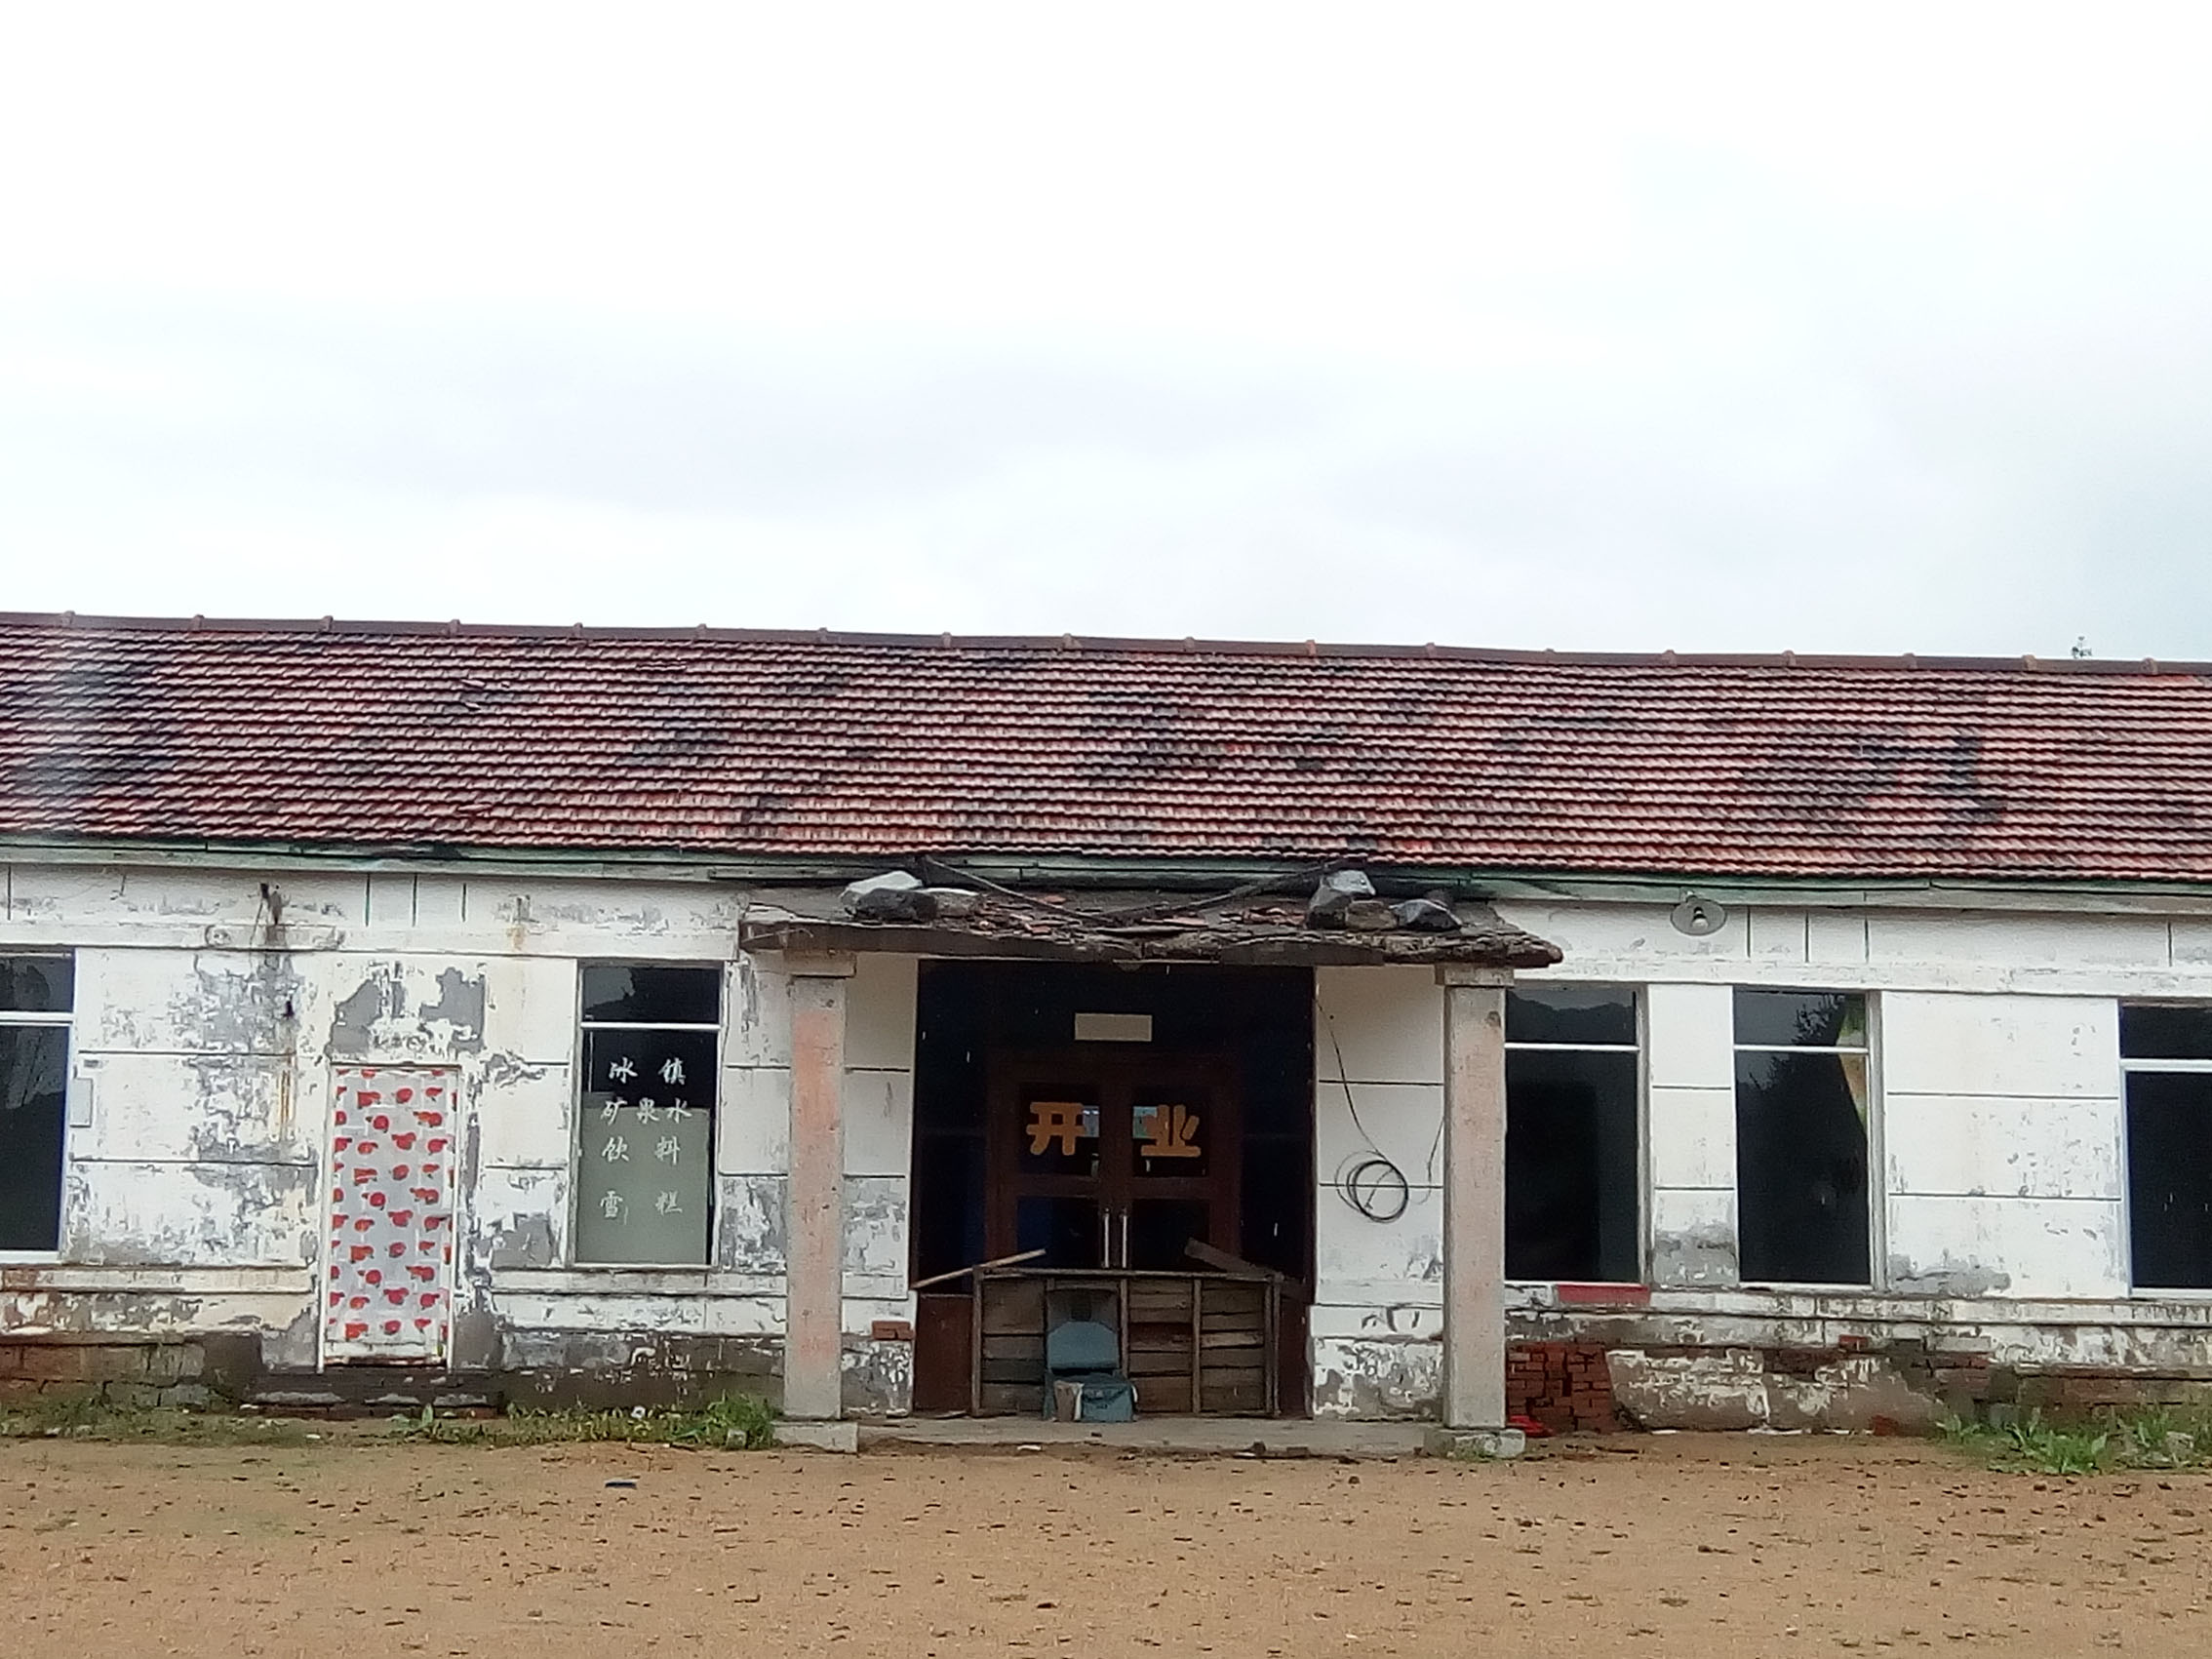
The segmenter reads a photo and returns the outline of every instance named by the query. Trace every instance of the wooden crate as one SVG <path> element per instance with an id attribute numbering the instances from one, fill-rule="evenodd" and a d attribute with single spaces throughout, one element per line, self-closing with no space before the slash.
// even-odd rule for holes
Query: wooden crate
<path id="1" fill-rule="evenodd" d="M 1276 1410 L 1279 1286 L 1271 1281 L 1207 1274 L 1156 1274 L 1111 1271 L 1061 1273 L 1019 1271 L 977 1276 L 975 1296 L 972 1407 L 978 1414 L 1040 1414 L 1046 1398 L 1045 1334 L 1048 1304 L 1053 1290 L 1103 1292 L 1112 1298 L 1125 1372 L 1136 1388 L 1140 1415 L 1266 1415 Z"/>

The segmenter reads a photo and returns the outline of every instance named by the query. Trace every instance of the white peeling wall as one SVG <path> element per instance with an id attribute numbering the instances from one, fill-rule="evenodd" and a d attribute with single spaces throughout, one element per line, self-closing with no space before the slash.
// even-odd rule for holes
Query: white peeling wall
<path id="1" fill-rule="evenodd" d="M 1728 986 L 1653 983 L 1644 989 L 1646 1094 L 1646 1280 L 1654 1285 L 1685 1287 L 1734 1285 L 1739 1277 L 1736 1208 L 1736 1124 L 1733 1076 L 1733 997 Z"/>
<path id="2" fill-rule="evenodd" d="M 15 865 L 0 883 L 0 948 L 71 948 L 78 965 L 60 1261 L 19 1269 L 4 1313 L 13 1328 L 88 1314 L 118 1328 L 262 1326 L 272 1363 L 307 1366 L 317 1362 L 324 1163 L 335 1068 L 405 1060 L 456 1070 L 461 1102 L 454 1356 L 462 1363 L 572 1363 L 591 1348 L 564 1337 L 645 1332 L 779 1341 L 783 1325 L 790 1081 L 788 982 L 734 949 L 745 893 L 715 884 Z M 599 959 L 727 963 L 711 1267 L 669 1271 L 571 1266 L 578 963 Z M 907 1280 L 915 968 L 912 959 L 862 957 L 848 985 L 846 1324 L 875 1401 L 900 1398 L 907 1348 L 867 1342 L 876 1321 L 912 1321 Z M 281 928 L 272 932 L 262 880 L 279 892 Z"/>
<path id="3" fill-rule="evenodd" d="M 2107 999 L 1902 992 L 1881 999 L 1879 1027 L 1883 1138 L 1887 1175 L 1886 1288 L 1945 1296 L 2115 1297 L 2128 1293 L 2122 1158 L 2124 1113 L 2117 1065 L 2116 1004 Z"/>
<path id="4" fill-rule="evenodd" d="M 1438 1386 L 1442 1265 L 1442 1150 L 1443 1069 L 1443 999 L 1432 968 L 1321 968 L 1316 971 L 1316 1294 L 1311 1320 L 1314 1401 L 1317 1414 L 1365 1417 L 1420 1414 L 1432 1408 Z M 1360 1212 L 1346 1196 L 1359 1165 L 1383 1157 L 1402 1174 L 1407 1188 L 1402 1214 L 1379 1222 Z M 1395 1187 L 1384 1188 L 1382 1208 L 1396 1206 Z"/>
<path id="5" fill-rule="evenodd" d="M 1501 903 L 1506 918 L 1562 945 L 1563 965 L 1523 978 L 1635 984 L 1645 995 L 1648 1315 L 1587 1317 L 1619 1338 L 1826 1345 L 1840 1331 L 1946 1329 L 2012 1363 L 2201 1363 L 2202 1304 L 2130 1294 L 2125 1208 L 2124 1101 L 2117 1047 L 2117 1007 L 2124 998 L 2212 1000 L 2212 920 L 2151 915 L 2032 914 L 1867 907 L 1850 911 L 1735 906 L 1718 933 L 1692 939 L 1672 928 L 1664 906 Z M 1872 1151 L 1884 1176 L 1876 1228 L 1876 1284 L 1863 1291 L 1770 1292 L 1738 1287 L 1731 989 L 1740 985 L 1867 992 L 1872 1000 L 1876 1101 Z M 1552 1306 L 1540 1289 L 1520 1298 L 1529 1313 Z M 1547 1329 L 1574 1327 L 1576 1316 L 1547 1313 Z"/>

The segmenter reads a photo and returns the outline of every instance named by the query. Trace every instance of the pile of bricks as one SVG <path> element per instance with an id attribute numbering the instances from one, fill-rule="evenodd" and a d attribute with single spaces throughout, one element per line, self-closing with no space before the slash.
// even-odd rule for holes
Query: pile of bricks
<path id="1" fill-rule="evenodd" d="M 1557 1435 L 1574 1432 L 1611 1432 L 1632 1427 L 1614 1405 L 1603 1344 L 1545 1343 L 1516 1346 L 1509 1351 L 1507 1373 L 1507 1402 L 1509 1414 L 1527 1417 Z"/>

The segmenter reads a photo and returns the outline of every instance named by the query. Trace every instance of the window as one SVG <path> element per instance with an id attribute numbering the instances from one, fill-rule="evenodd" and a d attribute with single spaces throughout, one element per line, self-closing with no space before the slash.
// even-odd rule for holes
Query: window
<path id="1" fill-rule="evenodd" d="M 2212 1289 L 2212 1006 L 2123 1005 L 2120 1010 L 2120 1048 L 2124 1076 L 2132 1280 L 2139 1288 Z"/>
<path id="2" fill-rule="evenodd" d="M 59 1248 L 65 1112 L 74 966 L 68 957 L 0 956 L 0 1251 L 46 1253 Z"/>
<path id="3" fill-rule="evenodd" d="M 1870 1283 L 1869 1130 L 1870 1089 L 1867 1010 L 1864 995 L 1806 991 L 1736 989 L 1734 998 L 1739 1244 L 1742 1279 L 1753 1284 L 1865 1284 Z"/>
<path id="4" fill-rule="evenodd" d="M 722 972 L 716 968 L 595 964 L 582 969 L 581 1060 L 575 1201 L 575 1260 L 594 1265 L 702 1266 L 708 1264 L 713 1192 L 713 1114 L 718 1077 Z"/>
<path id="5" fill-rule="evenodd" d="M 1636 999 L 1633 990 L 1524 985 L 1508 991 L 1506 1008 L 1507 1146 L 1506 1151 L 1506 1273 L 1509 1280 L 1633 1283 L 1641 1280 L 1639 1194 L 1639 1054 Z"/>

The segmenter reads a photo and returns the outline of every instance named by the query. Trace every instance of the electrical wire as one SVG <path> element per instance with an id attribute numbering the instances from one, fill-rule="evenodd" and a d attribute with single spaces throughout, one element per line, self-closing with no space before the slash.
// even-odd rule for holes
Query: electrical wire
<path id="1" fill-rule="evenodd" d="M 1410 1204 L 1410 1186 L 1403 1172 L 1380 1148 L 1361 1120 L 1333 1019 L 1316 988 L 1314 1003 L 1326 1031 L 1336 1062 L 1337 1080 L 1344 1092 L 1351 1121 L 1369 1156 L 1350 1161 L 1340 1168 L 1331 1185 L 1346 1204 L 1362 1216 L 1380 1225 L 1400 1219 Z"/>

